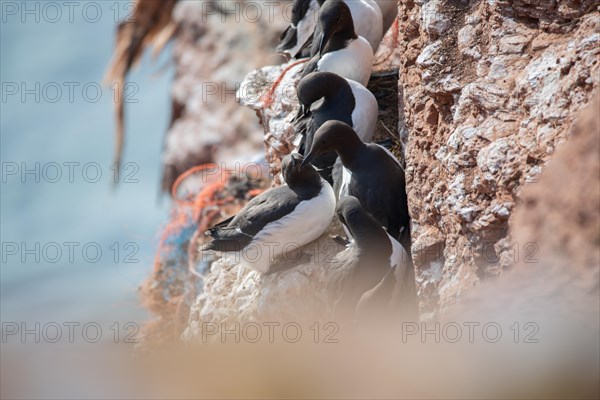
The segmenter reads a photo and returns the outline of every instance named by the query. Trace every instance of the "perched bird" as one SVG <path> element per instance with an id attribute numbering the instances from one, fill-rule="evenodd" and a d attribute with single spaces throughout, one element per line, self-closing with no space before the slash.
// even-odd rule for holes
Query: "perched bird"
<path id="1" fill-rule="evenodd" d="M 416 292 L 414 268 L 409 255 L 406 255 L 409 261 L 400 267 L 391 268 L 381 282 L 376 286 L 363 294 L 358 302 L 354 311 L 354 318 L 362 323 L 379 322 L 386 320 L 393 322 L 416 322 L 419 320 L 418 311 L 418 301 Z"/>
<path id="2" fill-rule="evenodd" d="M 343 166 L 341 177 L 334 177 L 334 183 L 337 188 L 339 198 L 349 195 L 357 197 L 361 204 L 387 231 L 393 238 L 399 239 L 402 232 L 401 242 L 408 250 L 410 246 L 409 229 L 410 218 L 409 218 L 405 188 L 405 175 L 402 167 L 399 162 L 390 151 L 377 144 L 362 142 L 354 130 L 346 123 L 332 120 L 325 123 L 318 129 L 314 136 L 312 145 L 304 159 L 303 164 L 311 163 L 315 158 L 322 154 L 333 151 L 337 153 Z"/>
<path id="3" fill-rule="evenodd" d="M 335 213 L 335 196 L 330 185 L 322 179 L 316 170 L 311 165 L 302 165 L 302 156 L 295 153 L 285 157 L 282 162 L 282 172 L 286 184 L 266 191 L 254 198 L 236 215 L 220 223 L 205 233 L 214 240 L 201 247 L 200 251 L 217 251 L 232 254 L 241 264 L 267 274 L 273 261 L 291 248 L 297 248 L 305 245 L 316 239 L 325 232 Z"/>
<path id="4" fill-rule="evenodd" d="M 318 22 L 319 3 L 315 0 L 295 0 L 292 6 L 291 13 L 291 24 L 282 34 L 280 38 L 281 42 L 276 49 L 278 52 L 287 54 L 293 58 L 301 56 L 309 57 L 310 53 L 310 45 L 314 31 Z"/>
<path id="5" fill-rule="evenodd" d="M 339 254 L 333 262 L 340 262 L 343 266 L 343 271 L 333 285 L 338 284 L 338 291 L 341 292 L 334 305 L 334 313 L 337 318 L 346 321 L 352 320 L 365 321 L 383 317 L 387 318 L 392 317 L 400 310 L 405 310 L 403 317 L 413 318 L 412 310 L 416 310 L 416 295 L 414 270 L 407 253 L 400 243 L 390 236 L 372 216 L 364 210 L 358 199 L 352 196 L 346 196 L 339 201 L 336 210 L 338 218 L 350 233 L 353 240 L 345 251 Z"/>
<path id="6" fill-rule="evenodd" d="M 398 15 L 398 0 L 374 0 L 380 8 L 381 13 L 383 17 L 383 33 L 384 35 L 393 24 L 396 19 Z"/>
<path id="7" fill-rule="evenodd" d="M 380 8 L 374 0 L 342 0 L 348 7 L 352 17 L 354 29 L 357 35 L 367 40 L 371 46 L 374 53 L 376 52 L 382 39 L 384 33 L 383 28 L 383 17 Z M 313 37 L 318 38 L 321 33 L 321 27 L 317 23 Z M 314 56 L 318 51 L 318 46 L 311 46 L 311 56 Z M 325 2 L 330 0 L 317 0 L 321 8 Z M 313 40 L 312 45 L 316 42 Z"/>
<path id="8" fill-rule="evenodd" d="M 354 81 L 343 78 L 333 73 L 327 72 L 314 72 L 302 78 L 297 87 L 297 94 L 301 107 L 304 111 L 304 116 L 299 119 L 296 124 L 296 129 L 303 137 L 300 147 L 301 154 L 311 148 L 314 134 L 321 125 L 327 121 L 334 120 L 345 122 L 353 128 L 363 142 L 370 142 L 373 138 L 378 115 L 378 104 L 373 94 L 362 85 Z M 337 157 L 334 151 L 314 159 L 312 164 L 319 169 L 331 168 Z"/>
<path id="9" fill-rule="evenodd" d="M 314 71 L 324 71 L 333 72 L 343 77 L 361 83 L 365 88 L 370 78 L 373 61 L 373 49 L 366 39 L 356 34 L 352 17 L 349 7 L 342 0 L 327 0 L 321 8 L 319 17 L 320 35 L 313 39 L 313 48 L 316 53 L 303 70 L 303 77 Z"/>
<path id="10" fill-rule="evenodd" d="M 319 9 L 327 0 L 295 0 L 292 6 L 291 15 L 291 24 L 282 34 L 280 38 L 281 42 L 276 50 L 282 53 L 288 54 L 291 58 L 314 56 L 318 51 L 317 45 L 312 51 L 311 47 L 315 37 L 319 37 L 321 31 L 318 22 Z M 373 52 L 376 52 L 385 32 L 383 25 L 385 20 L 379 5 L 373 0 L 344 0 L 350 10 L 356 34 L 366 39 L 371 45 Z"/>

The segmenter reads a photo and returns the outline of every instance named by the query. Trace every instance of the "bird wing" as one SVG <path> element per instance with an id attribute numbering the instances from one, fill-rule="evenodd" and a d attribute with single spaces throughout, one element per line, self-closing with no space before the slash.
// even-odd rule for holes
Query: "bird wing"
<path id="1" fill-rule="evenodd" d="M 252 200 L 236 215 L 207 231 L 207 234 L 216 240 L 247 240 L 252 238 L 266 225 L 281 218 L 291 212 L 298 205 L 299 200 L 296 194 L 286 186 L 282 186 L 269 190 L 263 193 Z"/>
<path id="2" fill-rule="evenodd" d="M 316 55 L 306 64 L 304 68 L 300 79 L 304 78 L 306 76 L 312 72 L 318 71 L 318 63 L 320 59 L 320 55 Z"/>
<path id="3" fill-rule="evenodd" d="M 317 23 L 314 30 L 313 34 L 313 38 L 311 42 L 310 51 L 310 56 L 313 57 L 319 53 L 320 49 L 320 40 L 322 35 L 322 31 L 319 23 Z"/>
<path id="4" fill-rule="evenodd" d="M 306 58 L 311 56 L 310 51 L 311 51 L 314 35 L 312 32 L 305 42 L 297 52 L 294 57 L 299 59 L 302 58 Z"/>

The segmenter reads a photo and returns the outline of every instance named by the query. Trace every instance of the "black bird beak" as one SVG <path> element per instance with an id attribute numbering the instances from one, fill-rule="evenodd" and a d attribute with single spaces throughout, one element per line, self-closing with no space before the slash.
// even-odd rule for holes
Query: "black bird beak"
<path id="1" fill-rule="evenodd" d="M 301 161 L 305 160 L 304 159 L 304 157 L 299 153 L 293 152 L 295 153 L 291 153 L 291 158 L 290 163 L 292 167 L 297 168 L 302 166 Z"/>
<path id="2" fill-rule="evenodd" d="M 312 45 L 314 36 L 314 32 L 313 32 L 302 46 L 297 52 L 294 56 L 294 58 L 297 58 L 299 54 L 301 54 L 304 50 L 308 48 Z"/>
<path id="3" fill-rule="evenodd" d="M 309 115 L 310 111 L 310 106 L 307 106 L 303 104 L 302 103 L 301 108 L 302 116 L 305 117 Z"/>
<path id="4" fill-rule="evenodd" d="M 295 123 L 306 117 L 310 114 L 310 106 L 306 106 L 300 102 L 300 106 L 297 113 L 294 117 L 291 122 Z"/>
<path id="5" fill-rule="evenodd" d="M 291 25 L 289 25 L 282 33 L 280 36 L 280 40 L 283 40 L 285 38 L 288 33 L 290 29 L 293 29 Z"/>
<path id="6" fill-rule="evenodd" d="M 301 167 L 303 167 L 309 164 L 313 161 L 316 156 L 311 150 L 304 158 L 304 159 L 301 164 Z"/>
<path id="7" fill-rule="evenodd" d="M 327 42 L 327 38 L 325 33 L 322 33 L 321 35 L 319 47 L 319 55 L 323 56 L 322 55 L 323 49 L 325 45 Z"/>
<path id="8" fill-rule="evenodd" d="M 290 49 L 296 45 L 297 41 L 297 30 L 289 25 L 288 27 L 282 34 L 280 38 L 281 42 L 276 48 L 276 52 L 282 54 L 290 55 L 284 52 Z"/>

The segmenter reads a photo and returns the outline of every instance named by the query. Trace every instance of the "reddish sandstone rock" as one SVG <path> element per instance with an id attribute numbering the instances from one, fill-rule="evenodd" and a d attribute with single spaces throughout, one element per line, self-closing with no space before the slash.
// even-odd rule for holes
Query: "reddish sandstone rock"
<path id="1" fill-rule="evenodd" d="M 528 1 L 422 1 L 402 0 L 400 4 L 400 89 L 406 126 L 409 132 L 406 153 L 409 207 L 413 222 L 413 251 L 422 310 L 426 318 L 452 304 L 470 288 L 488 277 L 496 275 L 511 264 L 512 246 L 507 242 L 508 222 L 522 187 L 537 180 L 540 172 L 556 150 L 567 138 L 577 112 L 589 104 L 598 84 L 600 44 L 600 19 L 592 1 L 569 1 L 544 3 Z M 519 249 L 521 254 L 529 249 Z"/>

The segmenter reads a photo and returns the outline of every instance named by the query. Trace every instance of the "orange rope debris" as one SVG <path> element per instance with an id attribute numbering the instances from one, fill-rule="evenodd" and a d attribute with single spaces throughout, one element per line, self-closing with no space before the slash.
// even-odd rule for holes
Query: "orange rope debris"
<path id="1" fill-rule="evenodd" d="M 260 99 L 264 104 L 264 108 L 270 108 L 273 102 L 273 95 L 276 89 L 279 85 L 283 79 L 286 73 L 295 66 L 309 61 L 308 57 L 307 59 L 302 59 L 295 62 L 289 65 L 284 69 L 265 95 Z"/>

